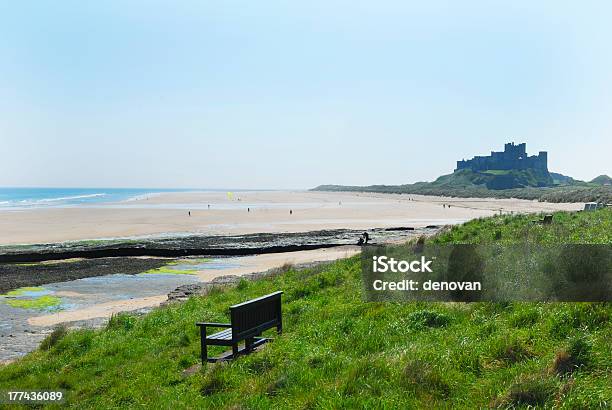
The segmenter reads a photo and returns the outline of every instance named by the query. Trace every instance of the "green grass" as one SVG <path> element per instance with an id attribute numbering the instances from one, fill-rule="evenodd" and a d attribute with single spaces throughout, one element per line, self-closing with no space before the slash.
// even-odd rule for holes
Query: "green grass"
<path id="1" fill-rule="evenodd" d="M 481 172 L 485 174 L 496 175 L 507 175 L 511 172 L 508 170 L 489 170 L 485 171 L 483 171 Z"/>
<path id="2" fill-rule="evenodd" d="M 543 244 L 562 244 L 573 243 L 596 244 L 612 244 L 612 208 L 605 208 L 596 211 L 588 212 L 553 212 L 553 223 L 549 225 L 544 225 L 533 222 L 543 218 L 543 214 L 506 215 L 475 219 L 464 224 L 454 226 L 431 241 L 437 243 L 521 243 L 525 242 Z"/>
<path id="3" fill-rule="evenodd" d="M 612 186 L 573 180 L 557 185 L 551 176 L 542 175 L 534 170 L 524 171 L 501 171 L 493 170 L 482 172 L 474 172 L 467 170 L 462 170 L 447 175 L 443 175 L 432 182 L 418 182 L 413 184 L 358 186 L 322 185 L 312 189 L 316 191 L 366 192 L 408 194 L 459 197 L 469 198 L 473 197 L 490 198 L 513 198 L 551 202 L 591 202 L 612 203 Z"/>
<path id="4" fill-rule="evenodd" d="M 57 331 L 44 348 L 0 369 L 0 389 L 63 389 L 68 391 L 67 405 L 76 408 L 255 408 L 458 408 L 511 407 L 608 408 L 612 403 L 612 376 L 609 368 L 612 356 L 612 309 L 608 303 L 364 303 L 363 299 L 359 257 L 355 257 L 322 267 L 298 271 L 292 269 L 266 280 L 240 283 L 237 287 L 213 290 L 207 297 L 193 298 L 183 304 L 158 309 L 143 317 L 115 315 L 104 330 Z M 261 351 L 228 363 L 210 365 L 188 377 L 181 373 L 199 361 L 199 337 L 195 321 L 228 321 L 227 306 L 280 289 L 283 293 L 284 334 Z M 532 225 L 533 216 L 502 217 L 477 220 L 441 234 L 435 241 L 491 242 L 499 230 L 503 241 L 528 239 L 545 243 L 574 242 L 611 243 L 610 209 L 590 213 L 556 214 L 553 225 Z"/>

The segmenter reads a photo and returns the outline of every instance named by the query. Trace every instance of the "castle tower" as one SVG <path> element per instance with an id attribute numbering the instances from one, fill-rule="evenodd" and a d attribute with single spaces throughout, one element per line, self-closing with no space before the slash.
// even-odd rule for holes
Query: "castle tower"
<path id="1" fill-rule="evenodd" d="M 538 160 L 536 163 L 536 168 L 540 169 L 547 170 L 547 152 L 545 151 L 539 151 L 538 156 Z"/>
<path id="2" fill-rule="evenodd" d="M 528 156 L 526 150 L 526 143 L 515 144 L 514 142 L 504 144 L 504 152 L 499 152 L 491 151 L 491 156 L 476 156 L 468 160 L 457 161 L 457 166 L 456 170 L 467 169 L 474 171 L 499 170 L 526 169 L 531 168 L 547 171 L 547 151 L 540 151 L 538 155 Z"/>

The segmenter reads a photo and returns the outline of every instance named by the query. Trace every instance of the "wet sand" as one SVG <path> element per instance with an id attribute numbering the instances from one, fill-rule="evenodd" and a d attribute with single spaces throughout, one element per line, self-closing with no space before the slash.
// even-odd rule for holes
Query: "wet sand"
<path id="1" fill-rule="evenodd" d="M 8 291 L 22 287 L 43 285 L 49 283 L 69 281 L 88 277 L 109 275 L 117 273 L 126 274 L 136 274 L 166 265 L 171 259 L 151 258 L 101 258 L 97 259 L 74 259 L 46 262 L 35 264 L 0 264 L 0 295 Z"/>
<path id="2" fill-rule="evenodd" d="M 250 273 L 263 272 L 289 264 L 293 265 L 316 262 L 330 261 L 345 258 L 357 254 L 361 248 L 357 246 L 344 246 L 335 248 L 277 254 L 269 254 L 235 258 L 226 258 L 233 263 L 222 269 L 203 269 L 195 274 L 196 279 L 203 282 L 208 282 L 218 277 L 228 275 L 235 275 L 239 276 Z M 96 318 L 107 318 L 119 312 L 131 311 L 158 306 L 167 300 L 167 293 L 160 295 L 137 297 L 94 304 L 83 308 L 33 316 L 28 318 L 28 323 L 33 326 L 53 326 L 61 323 L 88 320 Z"/>
<path id="3" fill-rule="evenodd" d="M 512 199 L 451 198 L 412 195 L 321 192 L 291 192 L 267 191 L 263 192 L 236 192 L 231 199 L 226 193 L 166 193 L 124 202 L 68 208 L 33 209 L 14 211 L 0 211 L 0 245 L 13 244 L 53 243 L 73 240 L 185 234 L 227 234 L 232 235 L 273 232 L 301 232 L 326 229 L 365 229 L 404 226 L 418 227 L 459 223 L 478 217 L 489 216 L 500 212 L 551 212 L 557 210 L 579 210 L 584 204 L 558 204 Z M 450 208 L 441 205 L 450 204 Z"/>

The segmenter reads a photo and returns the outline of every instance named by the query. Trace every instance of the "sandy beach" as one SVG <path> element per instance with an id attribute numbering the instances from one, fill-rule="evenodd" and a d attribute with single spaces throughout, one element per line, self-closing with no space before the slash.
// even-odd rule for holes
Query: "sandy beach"
<path id="1" fill-rule="evenodd" d="M 293 233 L 340 229 L 370 230 L 375 228 L 408 227 L 420 228 L 430 225 L 441 225 L 461 223 L 474 218 L 504 213 L 551 212 L 557 210 L 581 210 L 584 204 L 555 204 L 513 199 L 447 198 L 412 195 L 309 192 L 258 191 L 254 192 L 216 193 L 167 193 L 144 196 L 122 202 L 0 211 L 0 245 L 57 243 L 66 241 L 139 237 L 174 237 L 187 234 L 216 235 L 241 235 L 260 233 Z M 60 299 L 63 308 L 52 312 L 13 308 L 0 303 L 0 313 L 4 316 L 0 333 L 5 342 L 0 344 L 0 360 L 13 359 L 33 350 L 52 328 L 61 323 L 70 323 L 74 326 L 100 326 L 112 315 L 121 312 L 153 308 L 167 300 L 167 294 L 181 284 L 208 282 L 220 276 L 262 272 L 288 264 L 300 264 L 340 259 L 356 254 L 361 248 L 349 245 L 325 249 L 214 259 L 209 263 L 204 263 L 191 275 L 149 275 L 137 273 L 166 264 L 163 260 L 131 258 L 106 258 L 95 262 L 106 266 L 102 272 L 88 273 L 97 266 L 93 262 L 74 260 L 53 263 L 72 272 L 73 276 L 60 275 L 53 281 L 54 264 L 44 271 L 49 278 L 38 291 Z"/>
<path id="2" fill-rule="evenodd" d="M 19 244 L 50 243 L 77 240 L 181 234 L 239 234 L 273 232 L 300 232 L 327 229 L 363 229 L 398 226 L 422 226 L 460 223 L 475 218 L 500 213 L 549 212 L 557 210 L 581 210 L 584 204 L 559 204 L 513 199 L 450 198 L 409 195 L 359 193 L 255 191 L 234 193 L 231 197 L 224 193 L 166 193 L 142 197 L 124 202 L 68 207 L 0 211 L 0 244 Z M 451 204 L 450 209 L 442 204 Z"/>

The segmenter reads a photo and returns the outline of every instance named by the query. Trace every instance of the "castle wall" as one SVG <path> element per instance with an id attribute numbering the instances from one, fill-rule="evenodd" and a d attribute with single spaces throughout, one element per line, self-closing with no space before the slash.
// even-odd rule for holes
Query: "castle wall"
<path id="1" fill-rule="evenodd" d="M 525 143 L 516 144 L 512 143 L 507 143 L 504 147 L 504 152 L 496 152 L 492 151 L 490 156 L 476 156 L 470 160 L 457 161 L 457 166 L 456 170 L 465 169 L 470 169 L 474 171 L 499 170 L 526 169 L 531 168 L 543 170 L 547 170 L 547 152 L 541 150 L 537 156 L 527 156 Z"/>

